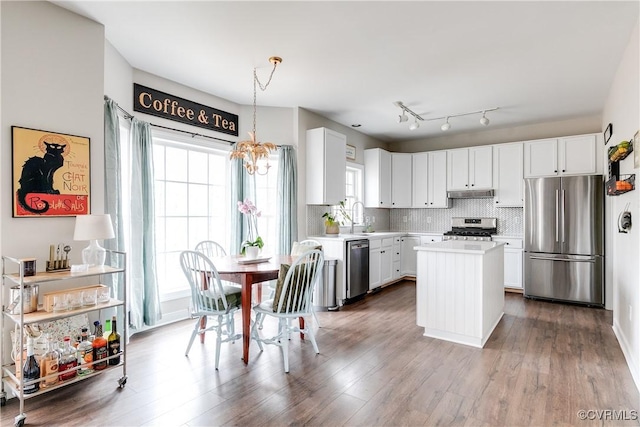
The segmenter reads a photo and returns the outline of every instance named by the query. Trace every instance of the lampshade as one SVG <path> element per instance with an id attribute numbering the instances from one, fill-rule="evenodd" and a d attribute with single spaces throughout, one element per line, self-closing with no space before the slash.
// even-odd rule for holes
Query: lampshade
<path id="1" fill-rule="evenodd" d="M 90 244 L 82 252 L 82 258 L 83 264 L 90 266 L 103 266 L 106 258 L 106 250 L 99 245 L 97 241 L 104 239 L 110 239 L 115 237 L 114 231 L 112 226 L 111 219 L 109 214 L 103 214 L 101 215 L 81 215 L 76 217 L 74 236 L 74 240 L 78 241 L 89 240 Z"/>
<path id="2" fill-rule="evenodd" d="M 76 220 L 74 234 L 74 240 L 78 241 L 110 239 L 115 237 L 114 231 L 111 222 L 111 218 L 109 214 L 101 214 L 95 215 L 80 215 L 76 217 Z"/>

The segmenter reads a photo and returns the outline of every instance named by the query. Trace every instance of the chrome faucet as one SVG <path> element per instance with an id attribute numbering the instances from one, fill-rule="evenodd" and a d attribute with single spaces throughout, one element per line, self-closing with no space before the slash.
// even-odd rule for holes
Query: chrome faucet
<path id="1" fill-rule="evenodd" d="M 350 234 L 354 234 L 355 213 L 355 208 L 358 204 L 362 205 L 363 213 L 364 216 L 364 211 L 365 207 L 364 203 L 360 201 L 355 201 L 357 202 L 353 203 L 351 210 L 351 223 Z"/>

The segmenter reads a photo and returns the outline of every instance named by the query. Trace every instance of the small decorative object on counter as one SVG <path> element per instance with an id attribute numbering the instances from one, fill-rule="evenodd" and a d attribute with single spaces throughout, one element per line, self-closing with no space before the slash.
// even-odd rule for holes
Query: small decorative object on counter
<path id="1" fill-rule="evenodd" d="M 42 381 L 41 380 L 40 387 L 45 388 L 57 384 L 59 380 L 58 374 L 58 368 L 60 353 L 55 349 L 56 343 L 52 337 L 48 335 L 48 351 L 42 355 L 40 362 L 40 369 Z M 45 377 L 52 375 L 49 379 Z"/>
<path id="2" fill-rule="evenodd" d="M 27 357 L 22 370 L 23 381 L 28 382 L 40 379 L 40 367 L 35 357 L 34 348 L 34 342 L 33 338 L 29 336 L 27 339 Z M 23 386 L 23 394 L 30 394 L 39 391 L 40 385 L 39 381 L 34 383 Z"/>
<path id="3" fill-rule="evenodd" d="M 60 381 L 64 381 L 70 379 L 75 378 L 77 374 L 77 369 L 69 372 L 64 372 L 63 371 L 75 368 L 77 364 L 76 350 L 71 346 L 71 338 L 67 335 L 64 339 L 64 344 L 60 355 L 58 369 L 59 372 L 63 372 L 58 377 Z"/>
<path id="4" fill-rule="evenodd" d="M 120 335 L 117 331 L 117 323 L 116 316 L 112 316 L 111 325 L 112 329 L 110 334 L 108 338 L 108 344 L 109 356 L 114 356 L 119 354 L 120 350 Z M 108 360 L 109 365 L 118 365 L 120 362 L 120 356 L 118 356 Z"/>

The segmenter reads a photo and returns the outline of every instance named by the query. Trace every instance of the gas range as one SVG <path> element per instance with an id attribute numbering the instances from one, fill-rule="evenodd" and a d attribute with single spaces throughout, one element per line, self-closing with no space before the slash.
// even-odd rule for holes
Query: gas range
<path id="1" fill-rule="evenodd" d="M 492 234 L 496 234 L 497 230 L 497 218 L 466 218 L 454 217 L 452 220 L 452 230 L 444 233 L 443 240 L 456 240 L 479 241 L 492 241 Z"/>

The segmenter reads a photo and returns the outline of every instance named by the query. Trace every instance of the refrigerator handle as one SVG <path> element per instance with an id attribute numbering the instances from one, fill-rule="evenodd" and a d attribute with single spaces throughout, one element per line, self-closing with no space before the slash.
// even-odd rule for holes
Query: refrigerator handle
<path id="1" fill-rule="evenodd" d="M 566 225 L 565 216 L 565 191 L 563 188 L 561 191 L 561 215 L 562 235 L 562 243 L 566 242 L 565 241 L 565 223 Z"/>
<path id="2" fill-rule="evenodd" d="M 585 262 L 594 263 L 597 261 L 594 259 L 578 259 L 562 258 L 558 258 L 539 256 L 530 256 L 530 259 L 535 260 L 555 261 L 570 262 Z"/>
<path id="3" fill-rule="evenodd" d="M 559 206 L 558 202 L 559 198 L 559 192 L 556 188 L 555 193 L 555 241 L 558 242 L 559 240 Z"/>

